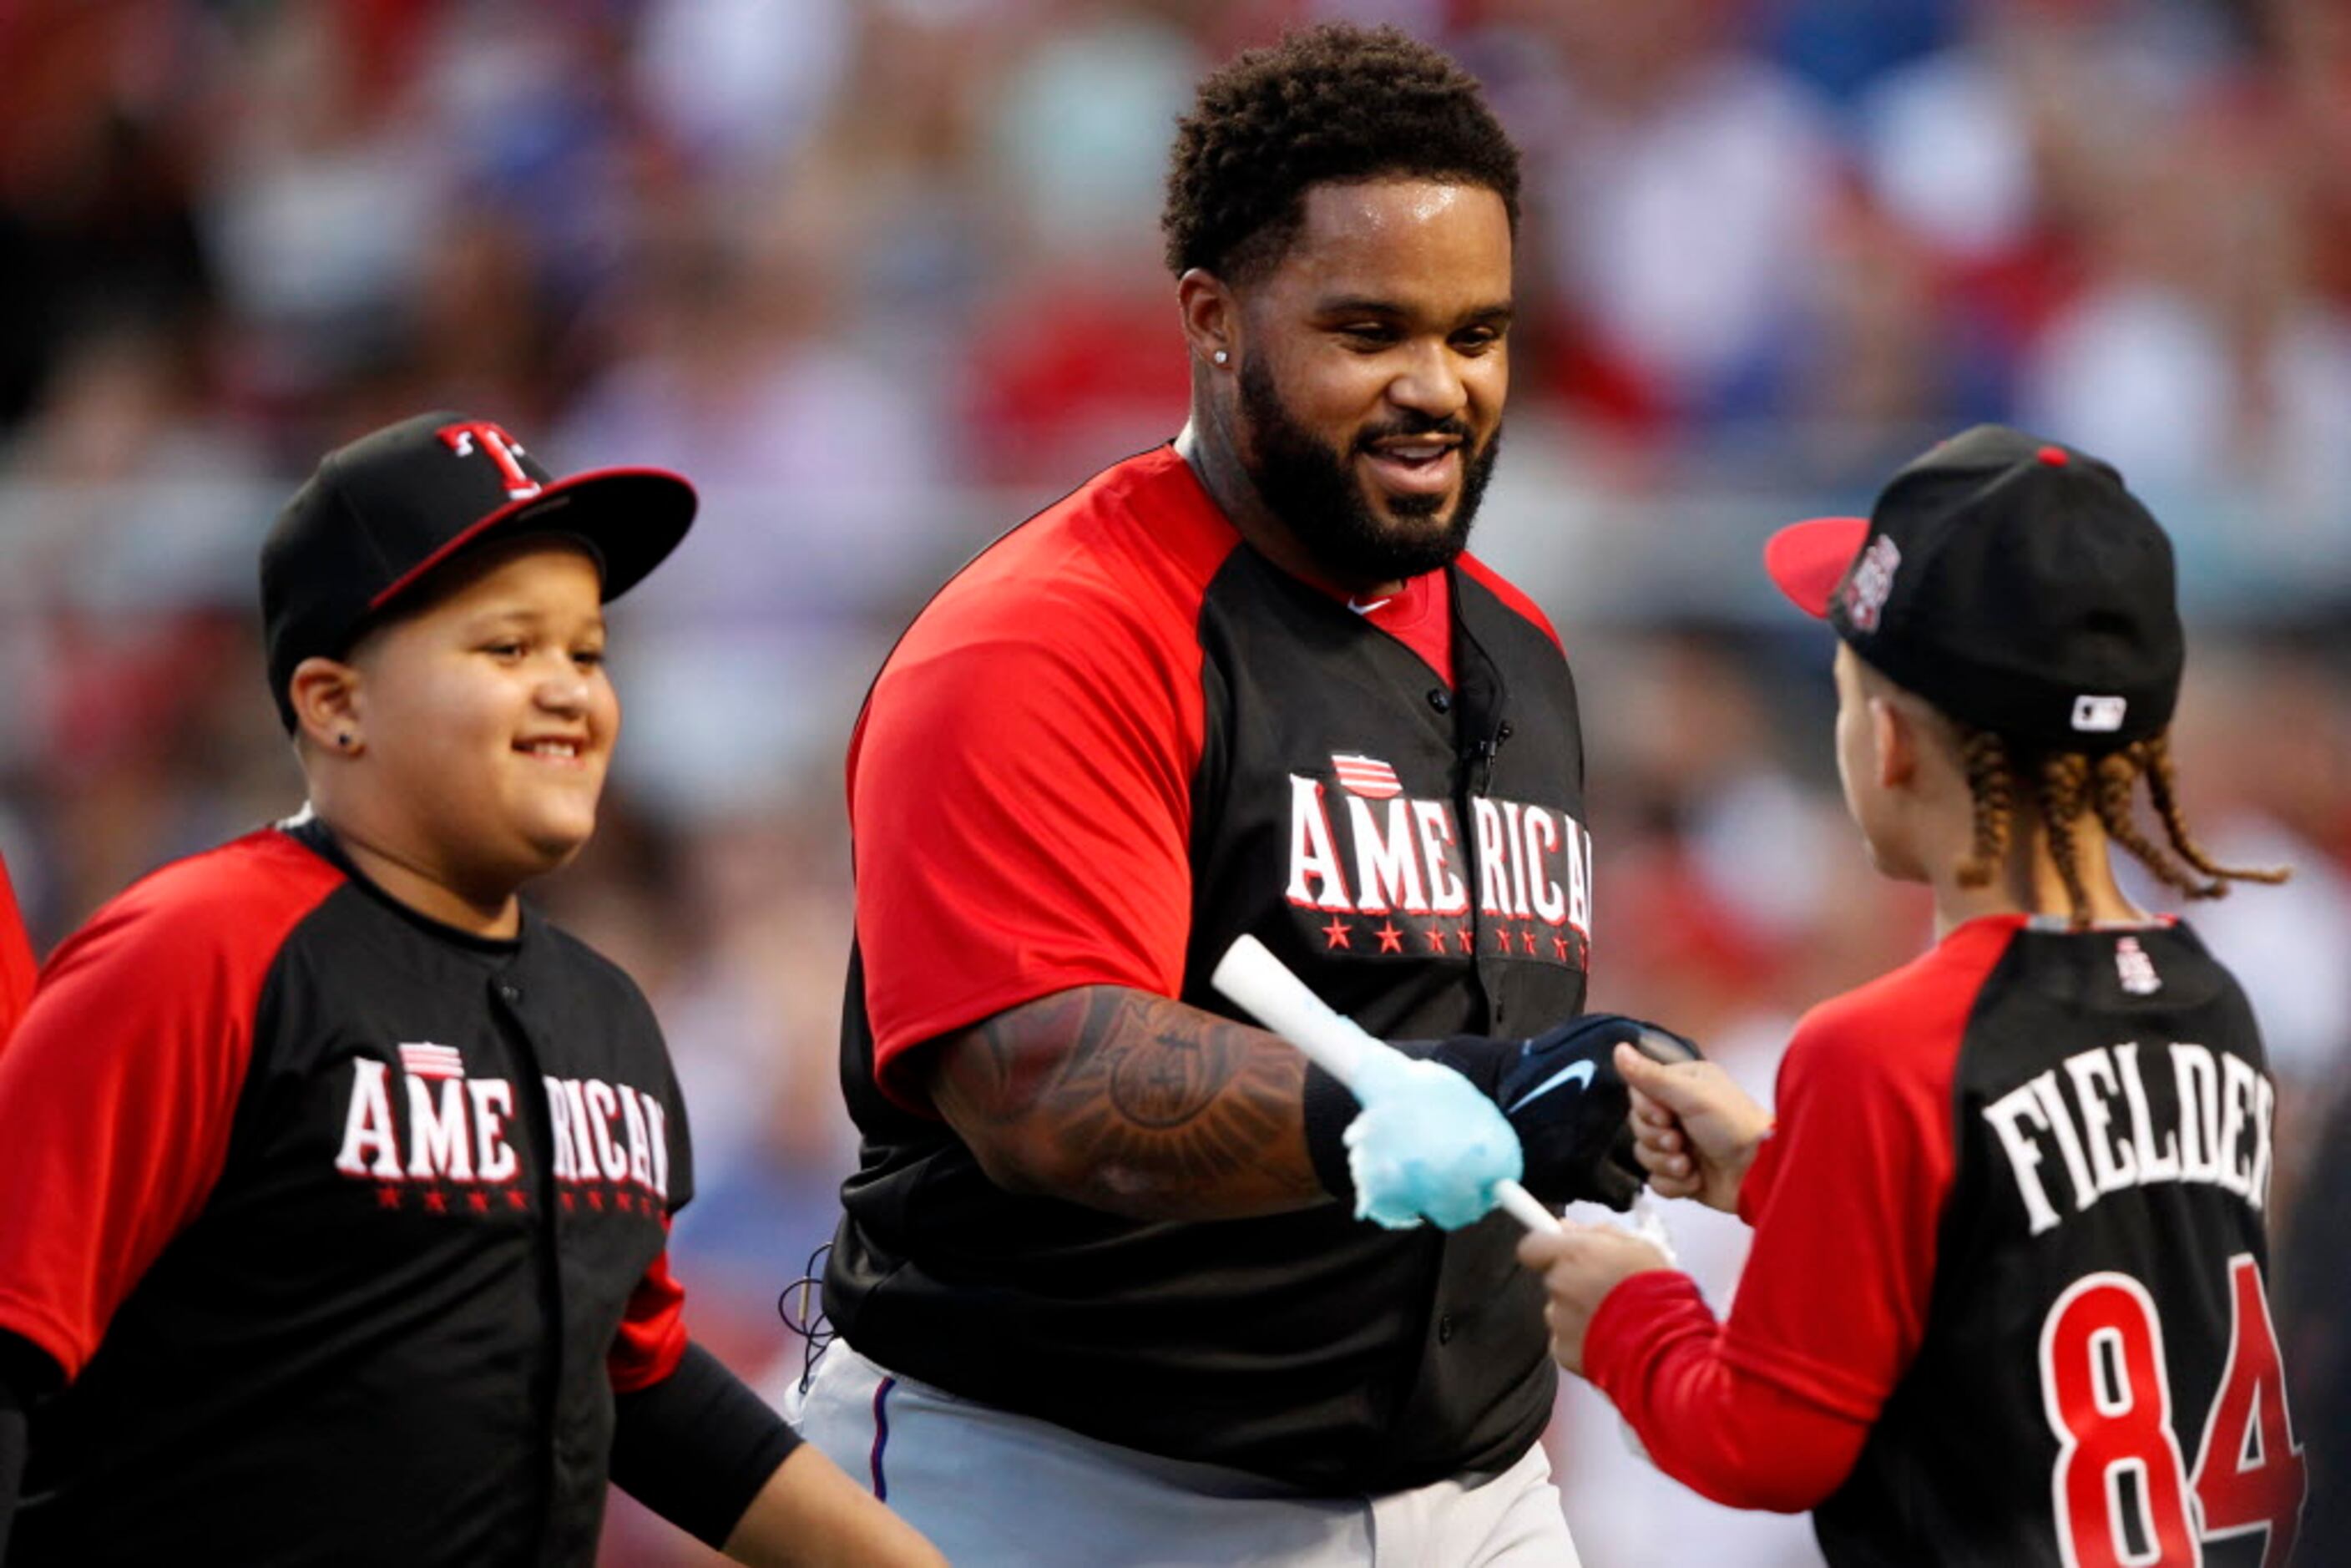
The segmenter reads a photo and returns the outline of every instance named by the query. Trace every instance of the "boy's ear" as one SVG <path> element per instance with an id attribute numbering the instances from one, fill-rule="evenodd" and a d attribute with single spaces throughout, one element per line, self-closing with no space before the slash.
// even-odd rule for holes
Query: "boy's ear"
<path id="1" fill-rule="evenodd" d="M 1917 718 L 1884 695 L 1871 695 L 1867 700 L 1876 770 L 1876 781 L 1881 789 L 1897 789 L 1910 782 L 1917 772 L 1922 739 Z"/>
<path id="2" fill-rule="evenodd" d="M 355 754 L 365 741 L 360 713 L 362 675 L 355 666 L 320 655 L 303 659 L 288 679 L 288 695 L 296 716 L 298 736 L 318 749 L 329 753 Z"/>

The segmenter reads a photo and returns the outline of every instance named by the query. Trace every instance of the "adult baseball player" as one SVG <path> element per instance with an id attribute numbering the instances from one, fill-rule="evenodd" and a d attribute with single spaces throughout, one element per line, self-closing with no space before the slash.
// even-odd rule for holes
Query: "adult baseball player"
<path id="1" fill-rule="evenodd" d="M 622 469 L 554 479 L 496 424 L 436 413 L 389 427 L 329 455 L 281 515 L 261 557 L 262 600 L 272 693 L 304 767 L 312 806 L 298 818 L 162 869 L 113 901 L 58 950 L 0 1066 L 0 1411 L 32 1410 L 20 1505 L 14 1453 L 0 1453 L 0 1532 L 14 1520 L 13 1564 L 203 1561 L 247 1564 L 589 1563 L 611 1476 L 683 1527 L 753 1562 L 937 1563 L 936 1554 L 862 1493 L 687 1335 L 665 1252 L 669 1218 L 693 1190 L 684 1110 L 655 1019 L 625 974 L 519 904 L 519 884 L 569 860 L 588 837 L 618 724 L 601 606 L 657 566 L 687 531 L 695 497 L 674 475 Z"/>
<path id="2" fill-rule="evenodd" d="M 1837 630 L 1838 756 L 1849 807 L 1880 869 L 1933 890 L 1939 941 L 1920 959 L 1808 1012 L 1783 1058 L 1777 1127 L 1711 1063 L 1662 1068 L 1626 1059 L 1643 1118 L 1642 1155 L 1667 1189 L 1741 1214 L 1756 1229 L 1734 1307 L 1719 1328 L 1693 1284 L 1637 1239 L 1590 1230 L 1527 1239 L 1522 1255 L 1547 1270 L 1560 1354 L 1612 1397 L 1662 1469 L 1719 1501 L 1785 1511 L 1810 1508 L 1831 1563 L 2088 1568 L 2286 1563 L 2306 1485 L 2268 1301 L 2265 1225 L 2275 1097 L 2255 1019 L 2240 987 L 2183 923 L 2137 909 L 2114 882 L 2109 840 L 2190 898 L 2282 874 L 2220 867 L 2198 848 L 2178 807 L 2168 736 L 2184 656 L 2169 542 L 2111 467 L 2067 447 L 1984 426 L 1933 449 L 1889 483 L 1870 518 L 1816 519 L 1775 538 L 1769 560 L 1783 590 Z M 2160 847 L 2132 816 L 2142 778 L 2167 831 Z"/>
<path id="3" fill-rule="evenodd" d="M 1235 1023 L 1208 974 L 1237 936 L 1253 934 L 1343 1013 L 1458 1070 L 1511 1115 L 1539 1197 L 1630 1199 L 1634 1166 L 1606 1044 L 1638 1027 L 1613 1018 L 1566 1029 L 1584 998 L 1593 890 L 1576 695 L 1557 637 L 1536 606 L 1462 549 L 1494 459 L 1506 389 L 1518 157 L 1464 73 L 1399 33 L 1324 26 L 1209 76 L 1176 140 L 1164 224 L 1194 382 L 1191 421 L 1175 443 L 1114 465 L 995 545 L 942 591 L 885 663 L 852 742 L 848 779 L 860 893 L 841 1065 L 863 1147 L 824 1285 L 840 1337 L 808 1389 L 803 1429 L 963 1563 L 1571 1563 L 1574 1555 L 1538 1440 L 1553 1402 L 1534 1282 L 1512 1267 L 1509 1220 L 1393 1232 L 1358 1222 L 1387 1195 L 1352 1192 L 1343 1138 L 1355 1102 L 1278 1038 Z"/>

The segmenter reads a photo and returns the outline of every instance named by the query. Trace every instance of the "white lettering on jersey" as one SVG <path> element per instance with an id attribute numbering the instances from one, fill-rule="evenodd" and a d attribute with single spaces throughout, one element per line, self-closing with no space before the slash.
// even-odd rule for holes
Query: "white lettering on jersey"
<path id="1" fill-rule="evenodd" d="M 1314 779 L 1291 774 L 1292 798 L 1290 845 L 1290 874 L 1287 894 L 1290 904 L 1327 911 L 1352 913 L 1354 906 L 1349 896 L 1322 800 L 1323 785 Z M 1319 891 L 1309 891 L 1310 879 L 1321 883 Z"/>
<path id="2" fill-rule="evenodd" d="M 1553 926 L 1561 924 L 1566 916 L 1567 898 L 1560 884 L 1551 877 L 1545 864 L 1547 855 L 1560 847 L 1562 840 L 1559 821 L 1552 811 L 1530 806 L 1524 819 L 1524 860 L 1527 867 L 1530 899 L 1534 915 Z"/>
<path id="3" fill-rule="evenodd" d="M 658 1099 L 650 1093 L 639 1092 L 649 1133 L 652 1162 L 651 1184 L 654 1191 L 664 1198 L 667 1198 L 669 1166 L 665 1109 Z"/>
<path id="4" fill-rule="evenodd" d="M 2263 1075 L 2256 1078 L 2256 1103 L 2253 1117 L 2256 1145 L 2246 1196 L 2251 1206 L 2258 1211 L 2265 1207 L 2273 1161 L 2273 1137 L 2275 1104 L 2275 1089 L 2270 1079 Z"/>
<path id="5" fill-rule="evenodd" d="M 1500 803 L 1503 814 L 1503 831 L 1507 854 L 1510 893 L 1507 908 L 1503 912 L 1523 918 L 1530 913 L 1527 896 L 1523 838 L 1520 830 L 1524 808 L 1519 801 L 1505 800 Z"/>
<path id="6" fill-rule="evenodd" d="M 1567 858 L 1570 880 L 1567 920 L 1569 924 L 1588 938 L 1591 929 L 1593 879 L 1593 852 L 1590 833 L 1572 818 L 1563 818 L 1567 827 L 1568 845 Z"/>
<path id="7" fill-rule="evenodd" d="M 2081 1112 L 2096 1192 L 2102 1196 L 2136 1184 L 2135 1158 L 2127 1146 L 2117 1148 L 2111 1137 L 2112 1115 L 2109 1102 L 2120 1090 L 2109 1051 L 2100 1050 L 2080 1053 L 2064 1061 Z M 2104 1091 L 2097 1085 L 2103 1078 Z"/>
<path id="8" fill-rule="evenodd" d="M 2136 1166 L 2141 1182 L 2178 1180 L 2180 1171 L 2179 1132 L 2169 1134 L 2159 1149 L 2157 1145 L 2146 1087 L 2138 1067 L 2138 1044 L 2132 1042 L 2116 1047 L 2116 1054 L 2130 1113 Z"/>
<path id="9" fill-rule="evenodd" d="M 1506 916 L 1510 914 L 1510 899 L 1502 815 L 1497 802 L 1484 796 L 1473 800 L 1479 865 L 1479 897 L 1481 913 L 1492 916 Z"/>
<path id="10" fill-rule="evenodd" d="M 2217 1183 L 2220 1122 L 2218 1101 L 2218 1070 L 2210 1051 L 2199 1044 L 2174 1043 L 2171 1048 L 2178 1102 L 2181 1109 L 2181 1181 Z"/>
<path id="11" fill-rule="evenodd" d="M 1543 805 L 1480 796 L 1470 800 L 1472 831 L 1465 835 L 1450 801 L 1350 789 L 1343 821 L 1333 821 L 1326 782 L 1305 774 L 1291 774 L 1287 901 L 1296 908 L 1339 915 L 1458 917 L 1475 906 L 1481 918 L 1498 922 L 1534 920 L 1553 927 L 1571 926 L 1589 939 L 1593 852 L 1589 834 L 1572 815 Z M 1518 934 L 1526 954 L 1552 951 L 1537 946 L 1533 932 Z M 1562 960 L 1573 950 L 1562 938 L 1553 944 Z M 1396 951 L 1392 943 L 1365 951 Z"/>
<path id="12" fill-rule="evenodd" d="M 2221 1135 L 2219 1147 L 2219 1182 L 2225 1189 L 2250 1198 L 2253 1153 L 2248 1149 L 2241 1171 L 2236 1155 L 2254 1103 L 2253 1085 L 2256 1076 L 2252 1069 L 2233 1054 L 2224 1051 L 2219 1054 L 2222 1073 Z"/>
<path id="13" fill-rule="evenodd" d="M 651 1188 L 653 1184 L 647 1128 L 637 1093 L 624 1087 L 618 1096 L 624 1121 L 627 1147 L 627 1169 L 630 1178 L 641 1186 Z"/>
<path id="14" fill-rule="evenodd" d="M 513 1091 L 507 1080 L 468 1080 L 468 1089 L 475 1142 L 475 1167 L 480 1181 L 500 1183 L 512 1180 L 518 1172 L 518 1156 L 504 1136 L 504 1124 L 513 1112 Z"/>
<path id="15" fill-rule="evenodd" d="M 521 1159 L 508 1134 L 517 1100 L 513 1084 L 504 1080 L 433 1072 L 405 1072 L 404 1128 L 390 1089 L 390 1063 L 358 1057 L 335 1169 L 346 1176 L 379 1183 L 513 1184 L 522 1174 Z M 666 1199 L 670 1167 L 666 1110 L 656 1096 L 631 1086 L 547 1076 L 540 1080 L 550 1113 L 552 1172 L 559 1184 L 628 1183 Z M 472 1212 L 487 1212 L 486 1197 L 475 1197 L 470 1203 Z M 519 1191 L 510 1195 L 515 1208 L 525 1207 Z M 454 1212 L 435 1198 L 430 1204 L 438 1212 Z"/>
<path id="16" fill-rule="evenodd" d="M 580 1080 L 561 1080 L 565 1107 L 570 1124 L 574 1157 L 574 1178 L 590 1183 L 601 1178 L 601 1164 L 596 1138 L 600 1129 L 589 1108 L 585 1094 L 586 1082 Z"/>
<path id="17" fill-rule="evenodd" d="M 470 1182 L 473 1175 L 471 1137 L 466 1123 L 463 1081 L 450 1078 L 428 1080 L 411 1074 L 407 1079 L 410 1136 L 409 1176 L 415 1179 L 438 1178 Z M 436 1103 L 434 1088 L 439 1091 Z"/>
<path id="18" fill-rule="evenodd" d="M 1365 914 L 1384 914 L 1396 907 L 1416 915 L 1428 913 L 1409 823 L 1408 801 L 1399 795 L 1384 800 L 1384 831 L 1374 818 L 1371 801 L 1351 793 L 1347 801 L 1357 861 L 1357 908 Z"/>
<path id="19" fill-rule="evenodd" d="M 2086 1210 L 2107 1194 L 2168 1182 L 2216 1186 L 2242 1198 L 2254 1209 L 2263 1208 L 2273 1160 L 2274 1088 L 2267 1077 L 2240 1057 L 2189 1041 L 2168 1046 L 2178 1093 L 2178 1124 L 2160 1133 L 2154 1124 L 2135 1041 L 2076 1053 L 1993 1100 L 1982 1112 L 2014 1174 L 2033 1235 L 2053 1228 L 2062 1220 L 2046 1185 L 2043 1138 L 2053 1144 L 2071 1186 L 2073 1213 Z M 2127 1130 L 2116 1124 L 2117 1105 L 2127 1117 Z"/>
<path id="20" fill-rule="evenodd" d="M 1410 803 L 1424 859 L 1431 914 L 1449 916 L 1468 912 L 1470 905 L 1467 884 L 1452 872 L 1450 863 L 1455 838 L 1452 813 L 1444 802 L 1414 799 Z"/>
<path id="21" fill-rule="evenodd" d="M 2053 1070 L 2038 1075 L 2030 1084 L 2044 1113 L 2048 1128 L 2055 1137 L 2073 1188 L 2076 1211 L 2086 1210 L 2096 1200 L 2097 1193 L 2081 1145 L 2077 1130 L 2060 1092 Z"/>
<path id="22" fill-rule="evenodd" d="M 618 1112 L 619 1099 L 611 1085 L 600 1080 L 587 1080 L 581 1086 L 590 1120 L 590 1138 L 598 1164 L 606 1178 L 616 1182 L 626 1178 L 630 1172 L 626 1154 L 613 1135 L 612 1119 Z"/>
<path id="23" fill-rule="evenodd" d="M 579 1160 L 572 1134 L 572 1121 L 569 1099 L 563 1081 L 548 1075 L 542 1080 L 549 1102 L 549 1118 L 553 1134 L 553 1174 L 559 1182 L 577 1179 Z"/>
<path id="24" fill-rule="evenodd" d="M 347 1176 L 397 1179 L 402 1175 L 397 1154 L 397 1137 L 387 1093 L 387 1063 L 360 1057 L 354 1060 L 355 1073 L 343 1141 L 336 1163 L 337 1170 Z"/>

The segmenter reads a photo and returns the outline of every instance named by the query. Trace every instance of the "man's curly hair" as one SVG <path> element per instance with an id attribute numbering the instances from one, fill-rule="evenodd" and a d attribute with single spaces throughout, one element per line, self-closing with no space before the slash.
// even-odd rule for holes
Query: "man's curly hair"
<path id="1" fill-rule="evenodd" d="M 1314 185 L 1403 175 L 1443 179 L 1491 189 L 1503 199 L 1514 235 L 1519 221 L 1520 155 L 1485 102 L 1478 82 L 1447 57 L 1391 26 L 1369 29 L 1334 23 L 1288 36 L 1279 46 L 1246 52 L 1201 81 L 1194 111 L 1180 121 L 1172 153 L 1162 225 L 1168 265 L 1177 276 L 1196 266 L 1233 281 L 1280 260 L 1303 224 L 1305 194 Z"/>

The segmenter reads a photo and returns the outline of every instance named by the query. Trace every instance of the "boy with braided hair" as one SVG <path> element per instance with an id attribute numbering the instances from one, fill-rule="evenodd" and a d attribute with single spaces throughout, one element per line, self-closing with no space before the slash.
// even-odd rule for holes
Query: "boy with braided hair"
<path id="1" fill-rule="evenodd" d="M 2107 464 L 2011 430 L 1980 426 L 1935 448 L 1896 476 L 1867 518 L 1819 519 L 1781 531 L 1765 552 L 1778 585 L 1838 632 L 1836 751 L 1847 803 L 1878 870 L 1933 888 L 1938 941 L 1922 958 L 1808 1012 L 1783 1060 L 1776 1124 L 1710 1062 L 1662 1067 L 1620 1050 L 1641 1160 L 1657 1191 L 1740 1214 L 1756 1232 L 1734 1311 L 1719 1324 L 1689 1280 L 1638 1239 L 1600 1228 L 1526 1239 L 1520 1259 L 1544 1273 L 1555 1357 L 1607 1393 L 1664 1470 L 1723 1503 L 1813 1514 L 1832 1563 L 2283 1564 L 2291 1551 L 2305 1485 L 2267 1301 L 2264 1222 L 2275 1093 L 2243 992 L 2182 923 L 2136 909 L 2114 881 L 2110 841 L 2191 899 L 2285 873 L 2220 866 L 2195 843 L 2179 807 L 2168 737 L 2184 655 L 2168 538 Z M 2133 817 L 2142 778 L 2169 846 L 2159 847 Z"/>

